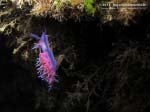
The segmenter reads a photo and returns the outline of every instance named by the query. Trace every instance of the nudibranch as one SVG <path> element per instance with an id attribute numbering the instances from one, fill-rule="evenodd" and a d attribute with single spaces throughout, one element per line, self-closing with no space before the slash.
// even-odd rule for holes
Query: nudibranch
<path id="1" fill-rule="evenodd" d="M 51 90 L 51 88 L 54 82 L 57 82 L 56 76 L 57 62 L 51 49 L 49 45 L 48 36 L 44 31 L 41 36 L 41 37 L 38 36 L 34 34 L 31 34 L 32 37 L 37 39 L 38 41 L 38 43 L 35 43 L 34 47 L 31 49 L 35 49 L 38 48 L 39 50 L 39 57 L 38 57 L 35 65 L 36 65 L 38 75 L 39 75 L 38 77 L 47 82 Z"/>

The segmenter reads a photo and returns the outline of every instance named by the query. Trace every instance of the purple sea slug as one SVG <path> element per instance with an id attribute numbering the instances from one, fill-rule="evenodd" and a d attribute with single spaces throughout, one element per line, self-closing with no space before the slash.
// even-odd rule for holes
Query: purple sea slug
<path id="1" fill-rule="evenodd" d="M 58 82 L 58 80 L 56 78 L 57 74 L 56 76 L 57 62 L 51 49 L 49 46 L 48 37 L 44 31 L 41 36 L 42 37 L 40 37 L 36 35 L 32 34 L 30 35 L 38 40 L 38 44 L 37 42 L 32 49 L 40 48 L 39 49 L 39 57 L 37 59 L 36 64 L 37 72 L 39 76 L 38 77 L 47 82 L 50 88 L 51 90 L 51 88 L 54 83 L 54 82 Z"/>

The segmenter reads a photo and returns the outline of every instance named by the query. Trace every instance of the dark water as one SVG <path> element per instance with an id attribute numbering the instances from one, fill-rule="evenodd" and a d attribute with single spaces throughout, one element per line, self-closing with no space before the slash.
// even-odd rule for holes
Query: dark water
<path id="1" fill-rule="evenodd" d="M 64 74 L 62 82 L 60 80 L 60 85 L 63 84 L 59 89 L 51 93 L 56 94 L 52 96 L 56 98 L 56 99 L 54 108 L 50 109 L 46 107 L 51 106 L 51 103 L 41 103 L 38 109 L 36 107 L 38 97 L 36 92 L 42 88 L 46 94 L 47 88 L 43 88 L 43 82 L 36 78 L 31 75 L 36 71 L 26 70 L 16 63 L 14 62 L 13 51 L 13 47 L 7 47 L 7 41 L 8 41 L 6 36 L 1 34 L 0 37 L 0 108 L 0 112 L 13 112 L 44 111 L 49 112 L 50 110 L 55 112 L 61 106 L 63 105 L 63 101 L 66 96 L 66 91 L 69 90 L 69 84 L 78 80 L 83 81 L 83 79 L 78 76 L 74 76 L 74 80 L 66 75 L 64 71 L 60 70 L 60 74 Z M 129 45 L 131 41 L 134 43 L 138 43 L 138 48 L 143 49 L 150 46 L 150 13 L 145 13 L 139 17 L 138 16 L 137 22 L 128 26 L 121 25 L 119 22 L 113 21 L 109 23 L 103 24 L 98 24 L 97 20 L 78 23 L 71 22 L 67 23 L 66 27 L 72 28 L 72 34 L 79 36 L 75 39 L 75 46 L 78 50 L 79 54 L 81 53 L 80 59 L 85 60 L 80 64 L 76 66 L 86 67 L 86 64 L 89 63 L 100 66 L 106 62 L 112 60 L 109 56 L 110 52 L 116 52 L 112 50 L 115 49 L 113 45 L 119 43 Z M 101 84 L 101 89 L 97 91 L 100 96 L 98 98 L 94 96 L 91 97 L 91 108 L 90 112 L 99 112 L 100 109 L 103 112 L 108 112 L 112 111 L 119 112 L 130 112 L 131 110 L 135 110 L 135 112 L 144 112 L 149 111 L 150 97 L 149 91 L 150 87 L 150 78 L 149 73 L 150 67 L 138 72 L 128 79 L 131 80 L 123 86 L 123 91 L 121 88 L 118 93 L 117 89 L 112 84 L 116 82 L 117 78 L 106 76 L 103 80 Z M 86 102 L 83 101 L 68 111 L 75 111 L 77 112 L 86 111 L 85 106 L 81 106 Z M 45 97 L 41 100 L 50 101 L 46 98 L 50 98 L 48 92 L 48 96 L 44 95 L 38 94 L 40 98 Z M 111 108 L 111 103 L 115 101 L 121 103 L 116 105 L 116 107 Z M 127 110 L 121 110 L 125 105 Z M 120 95 L 119 99 L 116 98 L 116 94 Z M 67 112 L 63 107 L 62 112 Z M 135 71 L 139 69 L 137 66 L 136 70 L 132 69 Z M 130 102 L 132 102 L 131 105 L 133 107 L 130 107 Z M 86 53 L 82 54 L 83 50 Z M 140 108 L 139 105 L 143 105 Z M 137 103 L 138 101 L 139 98 L 139 104 Z M 79 70 L 81 68 L 76 68 Z M 84 98 L 87 99 L 87 97 Z"/>

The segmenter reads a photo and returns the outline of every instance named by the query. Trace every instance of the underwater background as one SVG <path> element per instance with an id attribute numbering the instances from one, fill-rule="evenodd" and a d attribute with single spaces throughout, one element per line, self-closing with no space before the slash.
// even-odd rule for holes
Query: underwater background
<path id="1" fill-rule="evenodd" d="M 150 6 L 150 0 L 0 0 L 0 80 L 0 112 L 80 112 L 146 112 L 150 111 Z M 60 55 L 64 56 L 57 70 L 58 80 L 50 91 L 49 90 L 47 83 L 39 78 L 35 66 L 36 60 L 39 54 L 39 50 L 33 50 L 32 48 L 37 41 L 31 37 L 31 33 L 35 34 L 40 37 L 43 31 L 47 33 L 50 46 L 57 61 Z M 113 4 L 132 4 L 143 3 L 147 6 L 137 9 L 122 8 L 112 9 L 107 6 L 106 9 L 102 9 L 102 5 Z"/>

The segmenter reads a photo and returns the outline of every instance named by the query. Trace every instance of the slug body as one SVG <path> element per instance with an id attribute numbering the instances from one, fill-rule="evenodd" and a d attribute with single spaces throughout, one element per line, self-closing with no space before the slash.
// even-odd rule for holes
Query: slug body
<path id="1" fill-rule="evenodd" d="M 34 47 L 32 49 L 40 48 L 39 49 L 39 57 L 37 58 L 36 67 L 39 75 L 38 77 L 47 82 L 50 88 L 51 88 L 54 82 L 57 82 L 56 75 L 56 71 L 57 61 L 56 61 L 53 53 L 50 47 L 49 46 L 48 37 L 44 31 L 41 36 L 42 37 L 39 37 L 33 34 L 31 34 L 31 36 L 37 39 L 38 39 L 38 43 L 36 43 Z"/>

